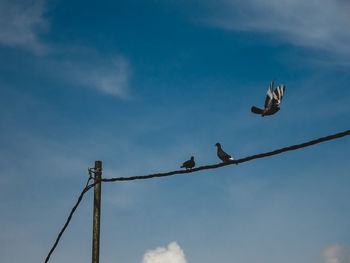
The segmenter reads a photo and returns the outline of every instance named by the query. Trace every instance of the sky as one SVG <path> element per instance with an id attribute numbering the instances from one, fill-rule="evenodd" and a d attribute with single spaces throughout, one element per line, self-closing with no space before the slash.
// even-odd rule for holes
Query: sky
<path id="1" fill-rule="evenodd" d="M 176 170 L 193 155 L 197 166 L 218 163 L 215 144 L 220 141 L 224 150 L 237 159 L 295 144 L 349 129 L 350 99 L 350 2 L 345 0 L 320 0 L 316 1 L 288 0 L 244 1 L 232 0 L 153 0 L 131 1 L 0 0 L 0 211 L 0 258 L 3 263 L 43 262 L 88 178 L 88 167 L 93 167 L 95 159 L 103 162 L 103 177 L 133 176 Z M 350 164 L 347 159 L 350 147 L 350 138 L 340 139 L 291 152 L 218 169 L 149 180 L 102 184 L 100 263 L 112 263 L 343 263 L 350 263 Z M 93 191 L 88 191 L 49 262 L 86 262 L 91 260 L 92 212 Z M 262 107 L 269 84 L 272 80 L 287 87 L 278 114 L 263 118 L 250 112 L 251 106 Z"/>

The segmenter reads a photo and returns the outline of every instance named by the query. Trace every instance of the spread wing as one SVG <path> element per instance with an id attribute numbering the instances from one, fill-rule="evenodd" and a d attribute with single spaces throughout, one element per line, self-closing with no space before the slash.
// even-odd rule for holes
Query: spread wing
<path id="1" fill-rule="evenodd" d="M 273 93 L 273 98 L 275 101 L 276 105 L 279 105 L 281 102 L 283 95 L 284 95 L 285 87 L 284 85 L 279 85 L 275 90 Z"/>
<path id="2" fill-rule="evenodd" d="M 274 81 L 272 81 L 268 90 L 267 93 L 265 101 L 265 105 L 264 106 L 265 108 L 269 108 L 271 104 L 274 97 L 273 87 L 274 83 Z"/>

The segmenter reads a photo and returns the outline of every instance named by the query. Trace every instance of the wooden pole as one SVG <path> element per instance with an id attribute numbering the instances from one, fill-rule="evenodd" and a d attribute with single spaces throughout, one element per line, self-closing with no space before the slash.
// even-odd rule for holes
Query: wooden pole
<path id="1" fill-rule="evenodd" d="M 100 223 L 101 201 L 101 183 L 99 183 L 94 186 L 94 198 L 93 219 L 93 228 L 92 249 L 92 263 L 99 263 L 99 259 L 100 237 Z M 102 162 L 100 161 L 95 161 L 95 173 L 94 180 L 100 180 L 102 176 Z"/>

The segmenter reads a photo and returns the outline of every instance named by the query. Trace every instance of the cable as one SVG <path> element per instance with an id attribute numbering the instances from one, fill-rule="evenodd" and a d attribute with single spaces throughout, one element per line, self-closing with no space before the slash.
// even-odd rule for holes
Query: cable
<path id="1" fill-rule="evenodd" d="M 91 169 L 89 169 L 89 178 L 75 205 L 72 209 L 67 219 L 65 224 L 62 229 L 58 235 L 54 244 L 45 260 L 45 263 L 49 261 L 51 255 L 59 242 L 61 237 L 63 233 L 66 229 L 71 220 L 73 215 L 81 201 L 86 192 L 93 188 L 97 184 L 103 182 L 127 181 L 143 179 L 149 179 L 159 177 L 171 176 L 176 174 L 180 174 L 191 173 L 203 170 L 213 169 L 229 165 L 242 163 L 257 159 L 275 155 L 285 152 L 299 149 L 314 145 L 320 143 L 324 142 L 350 135 L 350 130 L 312 140 L 304 143 L 298 144 L 268 152 L 250 156 L 232 161 L 229 162 L 203 166 L 188 170 L 178 170 L 164 173 L 160 173 L 141 176 L 125 177 L 107 178 L 103 178 L 100 180 L 95 180 L 95 182 L 89 185 L 88 184 L 92 178 L 91 173 Z"/>
<path id="2" fill-rule="evenodd" d="M 49 260 L 51 255 L 55 249 L 60 240 L 61 237 L 69 224 L 71 220 L 73 215 L 81 201 L 86 192 L 92 188 L 93 187 L 91 184 L 90 186 L 86 186 L 81 193 L 76 203 L 72 209 L 62 229 L 58 235 L 54 244 L 48 254 L 45 260 L 45 263 L 47 263 Z M 88 182 L 90 180 L 89 178 Z"/>
<path id="3" fill-rule="evenodd" d="M 327 141 L 339 138 L 350 135 L 350 130 L 346 131 L 324 137 L 319 138 L 311 141 L 286 147 L 269 152 L 254 155 L 228 162 L 215 164 L 213 165 L 209 165 L 203 166 L 188 170 L 178 170 L 164 173 L 160 173 L 141 176 L 126 177 L 106 178 L 101 179 L 102 182 L 127 181 L 144 179 L 148 179 L 156 177 L 160 177 L 171 176 L 176 174 L 180 174 L 191 173 L 203 170 L 213 169 L 229 165 L 242 163 L 247 162 L 252 160 L 266 157 L 279 154 L 285 152 L 295 150 L 313 145 Z M 94 187 L 94 184 L 90 185 Z"/>

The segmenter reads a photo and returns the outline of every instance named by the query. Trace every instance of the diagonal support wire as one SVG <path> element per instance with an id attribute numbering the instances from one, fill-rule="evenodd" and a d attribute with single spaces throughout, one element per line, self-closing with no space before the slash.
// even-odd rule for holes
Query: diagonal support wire
<path id="1" fill-rule="evenodd" d="M 71 220 L 73 215 L 80 203 L 82 199 L 86 192 L 92 188 L 94 186 L 86 186 L 81 193 L 78 199 L 78 200 L 72 209 L 62 229 L 58 235 L 56 239 L 54 244 L 50 250 L 45 260 L 45 263 L 47 263 L 49 260 L 51 255 L 57 246 L 59 242 L 61 237 L 69 224 Z"/>

